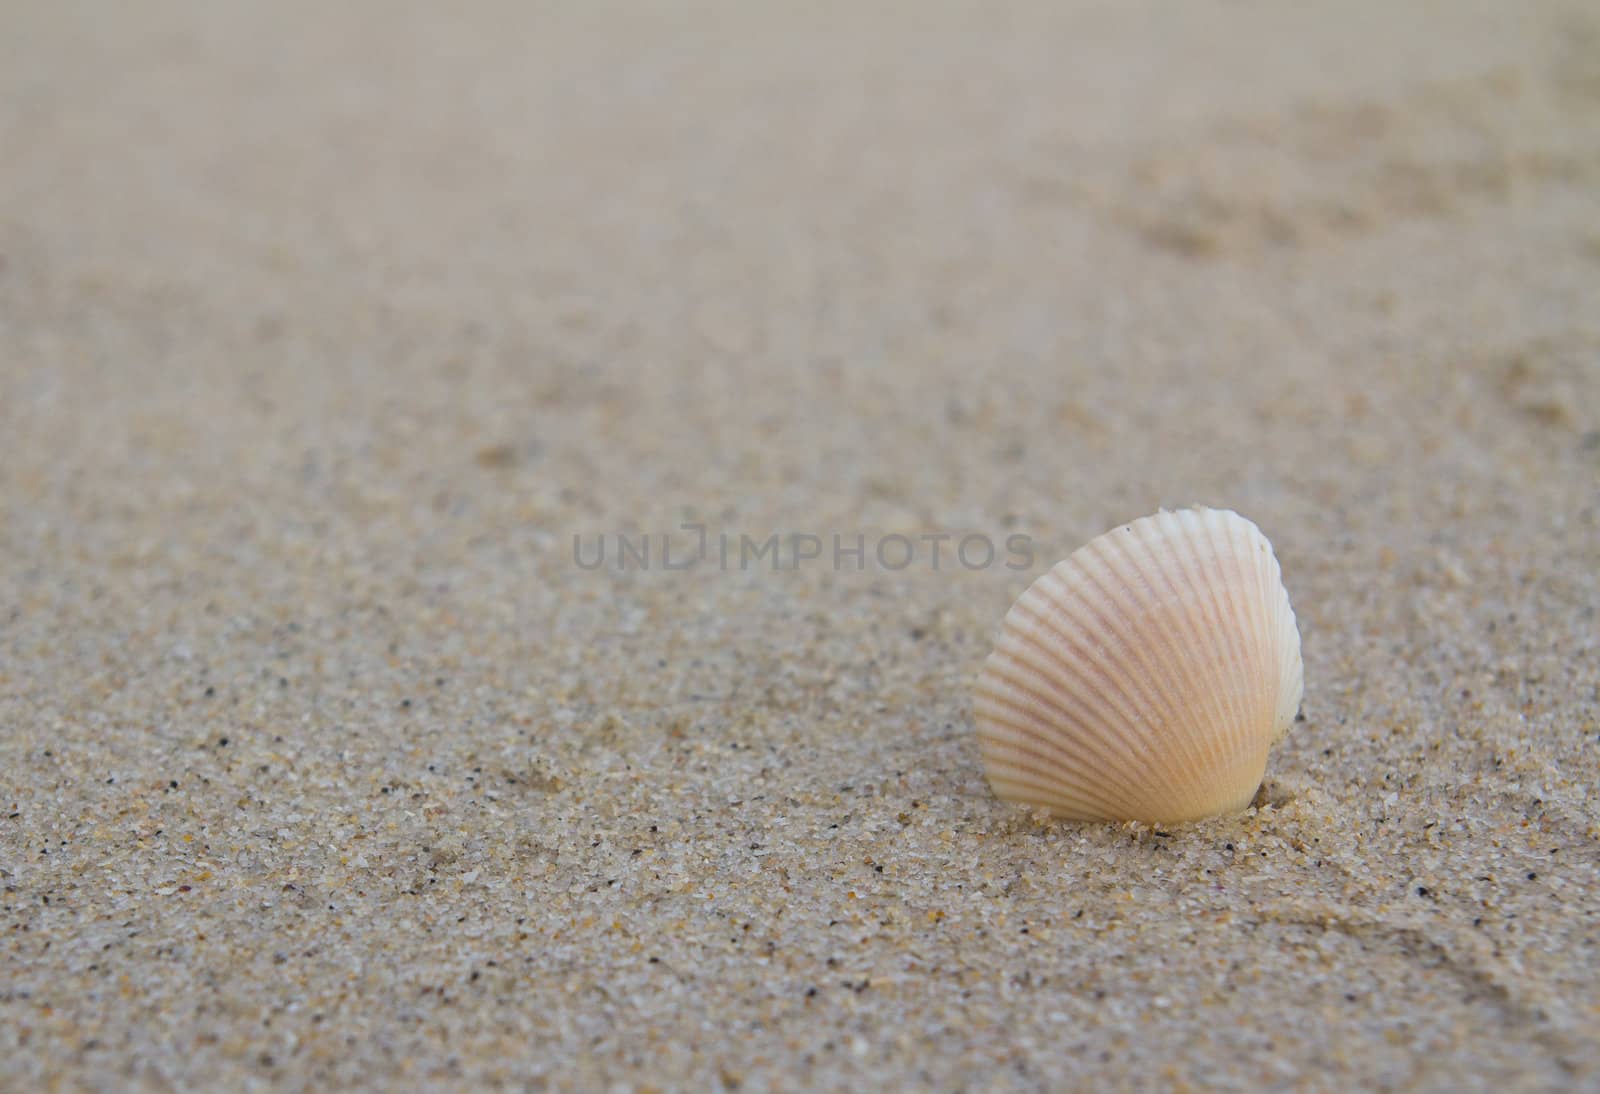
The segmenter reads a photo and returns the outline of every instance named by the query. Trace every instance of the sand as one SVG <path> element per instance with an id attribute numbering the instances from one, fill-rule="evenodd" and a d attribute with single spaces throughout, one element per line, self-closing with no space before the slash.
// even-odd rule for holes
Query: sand
<path id="1" fill-rule="evenodd" d="M 7 4 L 0 11 L 0 1088 L 1096 1089 L 1570 1089 L 1600 1082 L 1600 19 L 1586 3 L 797 5 L 162 3 Z M 993 800 L 978 764 L 967 691 L 1006 607 L 1052 561 L 1119 521 L 1193 502 L 1238 509 L 1273 539 L 1304 634 L 1306 701 L 1250 812 L 1173 830 L 1056 824 Z M 1030 566 L 963 566 L 948 551 L 966 536 L 1027 536 Z M 821 559 L 739 567 L 737 549 L 773 536 L 817 536 Z M 651 536 L 651 565 L 583 567 L 573 549 Z M 700 533 L 736 552 L 671 571 Z M 901 569 L 872 557 L 895 534 L 919 552 Z"/>

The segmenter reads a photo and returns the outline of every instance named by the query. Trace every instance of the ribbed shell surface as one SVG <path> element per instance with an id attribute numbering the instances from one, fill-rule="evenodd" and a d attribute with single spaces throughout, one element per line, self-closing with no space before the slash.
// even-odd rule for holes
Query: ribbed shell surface
<path id="1" fill-rule="evenodd" d="M 1230 510 L 1192 509 L 1161 512 L 1104 533 L 1070 555 L 1031 585 L 1006 614 L 995 649 L 980 672 L 975 689 L 975 717 L 986 774 L 997 795 L 1068 819 L 1176 823 L 1244 809 L 1261 783 L 1269 747 L 1286 732 L 1301 703 L 1303 675 L 1298 629 L 1270 543 L 1253 523 Z"/>

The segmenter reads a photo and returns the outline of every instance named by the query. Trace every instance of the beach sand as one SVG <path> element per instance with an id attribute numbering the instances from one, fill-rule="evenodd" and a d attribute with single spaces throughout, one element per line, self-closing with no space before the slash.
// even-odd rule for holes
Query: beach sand
<path id="1" fill-rule="evenodd" d="M 155 3 L 9 4 L 0 9 L 0 1089 L 516 1087 L 710 1089 L 1576 1088 L 1600 1077 L 1600 15 L 1586 3 L 805 5 Z M 979 767 L 968 691 L 1004 611 L 1032 578 L 1092 535 L 1157 507 L 1233 507 L 1272 538 L 1303 633 L 1306 700 L 1250 812 L 1171 830 L 1055 823 L 995 801 Z M 816 536 L 820 557 L 775 571 L 738 553 L 771 537 Z M 651 537 L 650 565 L 617 566 L 616 536 Z M 965 535 L 1002 546 L 988 566 L 951 557 Z"/>

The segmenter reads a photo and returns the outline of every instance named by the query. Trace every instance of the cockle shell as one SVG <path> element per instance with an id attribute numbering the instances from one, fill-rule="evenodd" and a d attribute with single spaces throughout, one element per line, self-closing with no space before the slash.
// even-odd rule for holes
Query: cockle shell
<path id="1" fill-rule="evenodd" d="M 1147 516 L 1092 539 L 1033 583 L 1005 615 L 996 647 L 978 675 L 974 697 L 978 738 L 988 780 L 1001 799 L 1037 806 L 1065 819 L 1175 824 L 1247 808 L 1262 780 L 1269 748 L 1285 734 L 1299 707 L 1304 683 L 1299 634 L 1271 545 L 1255 524 L 1231 511 L 1196 508 Z"/>

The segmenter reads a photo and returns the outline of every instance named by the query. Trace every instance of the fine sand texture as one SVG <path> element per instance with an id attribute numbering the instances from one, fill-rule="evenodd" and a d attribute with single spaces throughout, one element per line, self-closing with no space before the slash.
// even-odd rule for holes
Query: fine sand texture
<path id="1" fill-rule="evenodd" d="M 1594 1089 L 1600 1078 L 1600 16 L 1591 2 L 922 3 L 38 2 L 0 3 L 0 1089 L 381 1089 Z M 1304 639 L 1305 704 L 1246 813 L 1170 829 L 1060 823 L 995 801 L 980 770 L 969 689 L 1006 609 L 1032 579 L 1083 541 L 1128 519 L 1194 503 L 1239 510 L 1273 540 Z"/>

